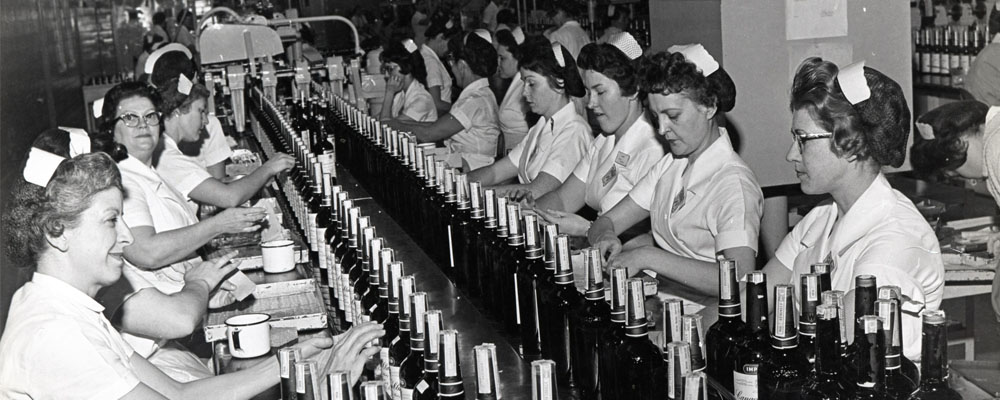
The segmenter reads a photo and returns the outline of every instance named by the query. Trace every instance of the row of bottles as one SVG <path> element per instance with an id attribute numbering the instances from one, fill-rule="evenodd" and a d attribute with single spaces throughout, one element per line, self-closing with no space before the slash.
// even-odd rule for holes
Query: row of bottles
<path id="1" fill-rule="evenodd" d="M 954 81 L 952 76 L 963 76 L 968 73 L 977 55 L 989 42 L 984 32 L 978 29 L 956 28 L 950 26 L 946 27 L 913 30 L 914 51 L 913 56 L 914 71 L 918 81 L 922 83 L 948 86 L 960 84 L 960 81 Z"/>

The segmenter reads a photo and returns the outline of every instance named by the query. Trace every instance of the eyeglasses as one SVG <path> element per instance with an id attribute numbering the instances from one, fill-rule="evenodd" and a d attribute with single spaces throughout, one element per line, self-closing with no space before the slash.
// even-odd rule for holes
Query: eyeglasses
<path id="1" fill-rule="evenodd" d="M 802 151 L 805 142 L 812 140 L 819 139 L 826 139 L 834 137 L 832 132 L 806 132 L 799 130 L 792 130 L 791 133 L 797 145 L 800 152 Z"/>
<path id="2" fill-rule="evenodd" d="M 144 121 L 145 125 L 151 126 L 152 125 L 159 125 L 161 118 L 161 113 L 154 111 L 142 116 L 131 112 L 122 114 L 115 119 L 120 120 L 128 127 L 140 127 L 140 122 Z"/>

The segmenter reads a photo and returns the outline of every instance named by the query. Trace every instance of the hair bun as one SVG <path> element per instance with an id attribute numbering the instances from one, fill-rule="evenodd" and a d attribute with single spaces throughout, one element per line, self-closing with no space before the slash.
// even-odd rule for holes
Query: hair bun
<path id="1" fill-rule="evenodd" d="M 910 112 L 905 97 L 901 88 L 896 82 L 878 71 L 869 67 L 865 67 L 864 74 L 871 92 L 871 97 L 854 105 L 863 125 L 869 154 L 881 165 L 888 165 L 894 167 L 900 167 L 905 159 L 906 145 L 910 131 Z"/>
<path id="2" fill-rule="evenodd" d="M 707 79 L 716 96 L 716 107 L 718 112 L 729 112 L 735 107 L 737 91 L 735 83 L 721 65 L 720 68 L 708 76 Z"/>

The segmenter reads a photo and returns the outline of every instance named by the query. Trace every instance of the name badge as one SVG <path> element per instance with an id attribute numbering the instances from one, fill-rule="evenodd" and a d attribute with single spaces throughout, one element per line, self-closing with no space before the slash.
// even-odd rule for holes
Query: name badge
<path id="1" fill-rule="evenodd" d="M 630 160 L 630 155 L 627 154 L 623 152 L 619 151 L 615 159 L 615 163 L 622 166 L 622 167 L 626 167 Z"/>
<path id="2" fill-rule="evenodd" d="M 602 186 L 606 186 L 615 179 L 617 175 L 617 171 L 615 167 L 613 165 L 603 177 L 602 180 Z"/>

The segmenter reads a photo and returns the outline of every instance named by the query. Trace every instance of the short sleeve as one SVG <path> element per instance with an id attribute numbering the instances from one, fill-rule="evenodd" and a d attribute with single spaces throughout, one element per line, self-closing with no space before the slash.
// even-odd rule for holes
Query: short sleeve
<path id="1" fill-rule="evenodd" d="M 808 216 L 795 225 L 792 229 L 782 240 L 775 252 L 775 258 L 784 266 L 790 270 L 794 269 L 795 260 L 804 249 L 801 241 L 804 234 L 812 220 Z"/>
<path id="2" fill-rule="evenodd" d="M 991 119 L 988 119 L 985 128 L 984 136 L 985 140 L 984 159 L 987 177 L 987 186 L 996 203 L 1000 205 L 1000 116 L 996 112 L 1000 107 L 991 107 L 990 114 L 994 114 Z"/>
<path id="3" fill-rule="evenodd" d="M 538 172 L 548 174 L 563 182 L 569 177 L 576 165 L 586 152 L 591 136 L 590 128 L 581 122 L 575 122 L 570 124 L 561 132 L 556 136 L 551 144 L 552 148 L 540 171 Z"/>
<path id="4" fill-rule="evenodd" d="M 468 129 L 473 126 L 474 119 L 476 116 L 477 108 L 471 96 L 455 103 L 452 107 L 449 112 L 463 127 L 464 129 Z"/>
<path id="5" fill-rule="evenodd" d="M 122 217 L 126 224 L 131 228 L 135 228 L 141 226 L 154 226 L 152 217 L 145 194 L 141 185 L 136 180 L 127 173 L 122 175 L 122 184 L 125 191 L 125 197 L 123 203 L 123 210 Z"/>
<path id="6" fill-rule="evenodd" d="M 403 105 L 403 109 L 402 114 L 416 121 L 425 122 L 434 122 L 436 119 L 436 107 L 431 96 L 427 95 L 428 96 L 417 96 L 411 101 Z"/>
<path id="7" fill-rule="evenodd" d="M 220 122 L 216 116 L 210 116 L 208 122 L 206 129 L 208 133 L 208 137 L 203 144 L 200 151 L 199 158 L 205 167 L 214 165 L 224 161 L 231 157 L 233 152 L 226 140 L 226 138 Z"/>
<path id="8" fill-rule="evenodd" d="M 572 175 L 577 177 L 581 182 L 588 183 L 588 178 L 590 173 L 591 165 L 594 161 L 594 159 L 601 148 L 602 143 L 605 143 L 599 138 L 592 141 L 587 152 L 583 154 L 573 170 Z"/>
<path id="9" fill-rule="evenodd" d="M 673 162 L 672 156 L 665 156 L 643 177 L 639 180 L 629 193 L 629 197 L 639 206 L 646 211 L 650 210 L 652 200 L 655 194 L 656 187 L 661 177 Z"/>
<path id="10" fill-rule="evenodd" d="M 30 386 L 43 391 L 49 395 L 35 396 L 41 398 L 118 399 L 134 389 L 140 382 L 132 369 L 130 358 L 134 351 L 120 338 L 111 337 L 97 327 L 83 326 L 71 321 L 49 322 L 39 329 L 27 345 L 30 349 L 24 354 L 31 354 L 31 359 L 25 365 L 25 372 L 31 381 Z"/>
<path id="11" fill-rule="evenodd" d="M 427 88 L 438 86 L 443 86 L 443 82 L 440 73 L 438 64 L 424 55 L 425 63 L 427 69 L 426 84 Z"/>
<path id="12" fill-rule="evenodd" d="M 756 251 L 758 246 L 758 235 L 762 212 L 762 202 L 763 196 L 758 186 L 739 169 L 724 175 L 714 187 L 718 190 L 709 191 L 711 198 L 706 201 L 712 202 L 707 209 L 708 227 L 715 239 L 716 252 L 737 247 L 748 247 Z"/>
<path id="13" fill-rule="evenodd" d="M 158 165 L 157 166 L 157 171 L 164 181 L 174 188 L 184 196 L 190 199 L 190 193 L 199 185 L 207 179 L 212 178 L 208 171 L 193 157 L 188 156 L 181 153 L 175 149 L 165 149 L 162 154 Z"/>

